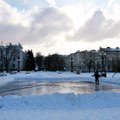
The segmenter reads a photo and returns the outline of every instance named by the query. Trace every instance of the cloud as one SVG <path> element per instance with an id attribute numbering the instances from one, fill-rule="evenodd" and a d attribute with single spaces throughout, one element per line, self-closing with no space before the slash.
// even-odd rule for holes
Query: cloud
<path id="1" fill-rule="evenodd" d="M 29 31 L 27 34 L 25 39 L 29 40 L 29 42 L 33 44 L 33 42 L 40 43 L 46 42 L 50 42 L 51 40 L 51 43 L 53 38 L 57 36 L 58 38 L 60 34 L 67 33 L 72 26 L 72 22 L 70 20 L 65 14 L 61 12 L 57 9 L 52 7 L 49 8 L 47 8 L 41 11 L 36 13 L 37 14 L 33 14 L 33 16 L 30 16 L 33 18 L 30 24 Z"/>
<path id="2" fill-rule="evenodd" d="M 0 23 L 0 40 L 5 43 L 11 42 L 15 44 L 16 43 L 22 42 L 23 44 L 23 41 L 22 41 L 27 31 L 26 32 L 27 29 L 21 25 L 15 24 L 4 23 Z"/>
<path id="3" fill-rule="evenodd" d="M 29 10 L 25 12 L 18 11 L 14 8 L 8 4 L 2 1 L 0 3 L 2 7 L 0 9 L 2 11 L 0 15 L 0 40 L 4 42 L 5 43 L 9 41 L 15 43 L 20 42 L 25 45 L 30 44 L 28 45 L 39 44 L 46 44 L 49 42 L 53 43 L 56 41 L 51 41 L 57 36 L 59 39 L 59 35 L 67 33 L 72 26 L 72 22 L 71 21 L 67 16 L 67 15 L 62 12 L 58 9 L 53 7 L 44 8 L 40 9 L 39 7 L 32 7 L 31 10 Z"/>
<path id="4" fill-rule="evenodd" d="M 111 19 L 109 19 L 107 20 L 104 15 L 102 11 L 98 10 L 99 11 L 95 11 L 95 12 L 91 18 L 92 19 L 87 20 L 85 24 L 81 27 L 78 30 L 72 38 L 72 39 L 76 40 L 80 40 L 88 42 L 93 42 L 102 40 L 112 38 L 118 38 L 120 33 L 120 21 L 115 21 Z"/>
<path id="5" fill-rule="evenodd" d="M 92 0 L 90 3 L 89 0 L 83 0 L 85 1 L 77 0 L 73 1 L 73 0 L 64 1 L 58 0 L 18 0 L 13 2 L 12 0 L 0 0 L 0 41 L 3 41 L 3 43 L 10 42 L 15 43 L 15 44 L 20 42 L 20 43 L 28 49 L 31 49 L 40 50 L 45 53 L 46 52 L 47 53 L 59 51 L 63 51 L 68 50 L 69 53 L 72 50 L 76 50 L 83 47 L 85 44 L 87 49 L 88 49 L 87 44 L 92 45 L 99 42 L 95 42 L 100 40 L 101 46 L 105 43 L 106 46 L 106 41 L 110 41 L 108 44 L 111 42 L 112 38 L 116 38 L 115 42 L 119 43 L 120 20 L 118 13 L 119 13 L 119 9 L 120 5 L 118 4 L 118 0 L 106 0 L 103 2 L 98 1 L 100 0 Z M 103 11 L 94 11 L 99 8 Z M 70 42 L 68 42 L 68 37 L 69 39 Z M 66 37 L 67 35 L 67 39 L 66 41 Z M 101 40 L 106 40 L 104 41 Z"/>
<path id="6" fill-rule="evenodd" d="M 47 0 L 47 1 L 50 5 L 51 6 L 55 7 L 56 5 L 56 4 L 55 0 Z"/>

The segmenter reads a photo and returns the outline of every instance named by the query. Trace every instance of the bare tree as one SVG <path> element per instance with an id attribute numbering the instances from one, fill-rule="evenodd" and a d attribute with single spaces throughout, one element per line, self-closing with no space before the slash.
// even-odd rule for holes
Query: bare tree
<path id="1" fill-rule="evenodd" d="M 4 57 L 3 53 L 4 49 L 4 46 L 0 46 L 0 71 L 3 72 L 3 68 L 4 66 L 3 67 L 4 61 Z"/>
<path id="2" fill-rule="evenodd" d="M 88 52 L 89 51 L 85 52 L 84 56 L 83 57 L 83 62 L 89 72 L 92 72 L 90 71 L 95 70 L 95 55 L 92 51 Z"/>
<path id="3" fill-rule="evenodd" d="M 0 47 L 0 60 L 3 65 L 3 66 L 1 66 L 3 70 L 3 67 L 4 67 L 7 73 L 9 71 L 9 67 L 10 63 L 14 58 L 18 58 L 19 56 L 19 49 L 20 45 L 19 47 L 11 44 L 11 42 L 9 45 L 3 46 Z"/>

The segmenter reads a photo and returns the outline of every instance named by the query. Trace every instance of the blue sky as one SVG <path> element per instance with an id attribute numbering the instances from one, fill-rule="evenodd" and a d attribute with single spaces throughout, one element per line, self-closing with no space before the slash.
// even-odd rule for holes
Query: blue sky
<path id="1" fill-rule="evenodd" d="M 50 54 L 56 53 L 65 54 L 69 54 L 78 50 L 84 50 L 99 49 L 99 47 L 119 47 L 120 41 L 120 18 L 119 14 L 120 8 L 120 0 L 0 0 L 0 40 L 5 44 L 11 42 L 15 44 L 19 43 L 19 42 L 23 45 L 24 49 L 33 49 L 34 52 L 40 52 L 45 55 Z"/>
<path id="2" fill-rule="evenodd" d="M 49 5 L 47 1 L 48 0 L 3 0 L 5 1 L 11 5 L 11 6 L 15 7 L 20 10 L 24 9 L 28 9 L 33 6 L 36 5 L 38 5 L 42 7 L 48 7 Z M 107 1 L 109 0 L 55 0 L 56 5 L 59 7 L 61 7 L 67 5 L 75 5 L 81 3 L 86 4 L 87 3 L 96 4 L 98 6 L 106 6 L 107 5 Z"/>
<path id="3" fill-rule="evenodd" d="M 18 10 L 29 9 L 33 6 L 38 5 L 44 7 L 48 7 L 48 2 L 45 0 L 3 0 L 5 1 L 12 6 L 17 8 Z"/>

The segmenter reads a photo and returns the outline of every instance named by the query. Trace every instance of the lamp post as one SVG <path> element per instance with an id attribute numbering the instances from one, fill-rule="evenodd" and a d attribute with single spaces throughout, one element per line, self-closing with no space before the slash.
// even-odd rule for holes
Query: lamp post
<path id="1" fill-rule="evenodd" d="M 106 76 L 106 53 L 102 51 L 100 55 L 101 55 L 101 59 L 102 59 L 101 63 L 102 67 L 101 66 L 102 70 L 102 74 L 105 78 Z"/>
<path id="2" fill-rule="evenodd" d="M 70 61 L 71 65 L 71 72 L 73 72 L 73 58 L 71 56 L 71 63 Z"/>
<path id="3" fill-rule="evenodd" d="M 18 60 L 17 59 L 18 66 L 18 70 L 16 71 L 20 72 L 20 62 L 22 61 Z"/>

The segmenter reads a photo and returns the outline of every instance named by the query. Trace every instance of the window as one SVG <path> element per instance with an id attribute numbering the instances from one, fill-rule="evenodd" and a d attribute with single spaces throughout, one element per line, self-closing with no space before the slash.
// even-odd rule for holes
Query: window
<path id="1" fill-rule="evenodd" d="M 14 61 L 17 59 L 14 57 L 13 60 Z"/>
<path id="2" fill-rule="evenodd" d="M 20 59 L 20 56 L 18 56 L 18 59 Z"/>
<path id="3" fill-rule="evenodd" d="M 13 68 L 15 68 L 15 64 L 13 64 Z"/>
<path id="4" fill-rule="evenodd" d="M 3 68 L 3 64 L 1 64 L 1 68 Z"/>

